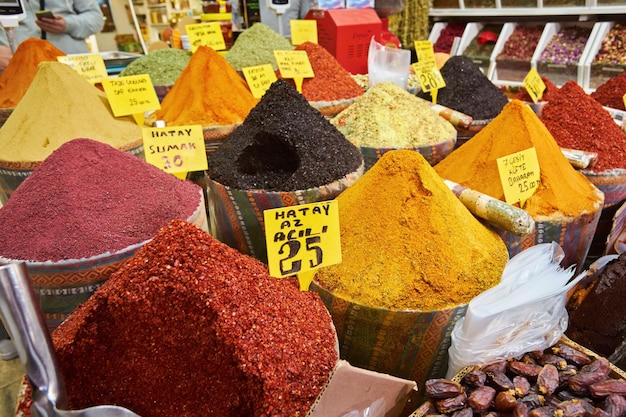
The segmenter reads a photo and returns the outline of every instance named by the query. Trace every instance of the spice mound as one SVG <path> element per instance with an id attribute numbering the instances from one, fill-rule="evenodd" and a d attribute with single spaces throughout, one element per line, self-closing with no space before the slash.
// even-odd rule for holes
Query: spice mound
<path id="1" fill-rule="evenodd" d="M 569 309 L 569 322 L 566 334 L 573 340 L 610 359 L 617 365 L 623 368 L 626 364 L 626 353 L 623 348 L 626 338 L 626 305 L 623 301 L 626 294 L 626 253 L 622 253 L 616 260 L 609 262 L 591 285 L 586 296 L 580 302 L 578 306 Z"/>
<path id="2" fill-rule="evenodd" d="M 453 125 L 433 111 L 427 102 L 409 93 L 392 82 L 385 82 L 377 84 L 368 90 L 361 98 L 344 110 L 330 121 L 345 137 L 357 146 L 398 148 L 417 147 L 438 143 L 456 138 L 456 130 Z"/>
<path id="3" fill-rule="evenodd" d="M 437 103 L 471 116 L 475 120 L 482 120 L 491 119 L 498 115 L 508 100 L 505 94 L 483 74 L 479 67 L 467 56 L 458 55 L 450 58 L 443 66 L 440 71 L 446 84 L 444 88 L 439 89 L 437 97 Z M 432 102 L 432 97 L 430 93 L 425 93 L 419 90 L 417 96 Z"/>
<path id="4" fill-rule="evenodd" d="M 231 133 L 217 150 L 209 154 L 209 177 L 220 184 L 237 189 L 248 190 L 252 189 L 272 191 L 293 191 L 304 190 L 329 184 L 357 171 L 363 164 L 363 158 L 358 148 L 351 143 L 317 110 L 312 107 L 301 94 L 284 80 L 280 79 L 273 83 L 242 124 Z"/>
<path id="5" fill-rule="evenodd" d="M 245 67 L 270 64 L 275 71 L 279 68 L 274 54 L 274 50 L 294 50 L 294 47 L 289 40 L 276 32 L 269 26 L 259 22 L 254 24 L 239 35 L 231 48 L 224 57 L 237 71 L 241 71 Z"/>
<path id="6" fill-rule="evenodd" d="M 570 81 L 563 85 L 558 91 L 542 109 L 541 120 L 551 133 L 558 144 L 564 148 L 575 149 L 597 153 L 599 159 L 591 170 L 598 172 L 619 168 L 626 169 L 626 135 L 612 118 L 611 114 L 589 95 L 574 81 Z"/>
<path id="7" fill-rule="evenodd" d="M 140 57 L 126 66 L 119 74 L 121 76 L 126 76 L 146 74 L 150 76 L 153 85 L 170 85 L 174 84 L 189 62 L 192 55 L 190 51 L 179 49 L 166 48 L 153 51 L 146 55 Z"/>
<path id="8" fill-rule="evenodd" d="M 57 62 L 57 57 L 67 55 L 57 48 L 49 41 L 35 38 L 28 38 L 19 44 L 13 56 L 6 67 L 0 75 L 0 108 L 15 108 L 22 98 L 30 86 L 36 75 L 39 63 L 47 61 Z"/>
<path id="9" fill-rule="evenodd" d="M 77 409 L 99 404 L 117 404 L 129 408 L 143 417 L 198 416 L 305 416 L 326 383 L 338 359 L 335 334 L 329 314 L 317 294 L 301 291 L 293 279 L 277 279 L 269 276 L 265 265 L 226 246 L 207 233 L 185 221 L 175 220 L 166 225 L 128 261 L 85 303 L 54 331 L 52 338 L 67 388 L 70 408 Z"/>
<path id="10" fill-rule="evenodd" d="M 302 94 L 309 102 L 331 101 L 351 99 L 357 98 L 363 94 L 363 90 L 352 77 L 348 71 L 336 60 L 337 59 L 321 45 L 309 42 L 305 42 L 294 49 L 298 50 L 302 50 L 306 52 L 315 76 L 311 78 L 304 78 L 302 85 Z M 292 79 L 288 81 L 295 86 Z"/>
<path id="11" fill-rule="evenodd" d="M 315 278 L 321 286 L 341 297 L 363 305 L 400 310 L 415 310 L 430 311 L 448 308 L 467 303 L 476 295 L 498 283 L 508 258 L 507 248 L 500 238 L 476 219 L 449 189 L 422 155 L 412 150 L 394 150 L 384 154 L 378 162 L 350 187 L 337 197 L 341 232 L 342 263 L 319 269 Z"/>
<path id="12" fill-rule="evenodd" d="M 590 93 L 591 97 L 602 105 L 608 107 L 624 111 L 626 110 L 623 97 L 626 93 L 626 72 L 609 79 L 599 86 L 594 91 Z"/>
<path id="13" fill-rule="evenodd" d="M 598 195 L 598 191 L 584 175 L 574 169 L 564 156 L 552 135 L 529 106 L 518 100 L 513 100 L 505 106 L 500 114 L 466 143 L 457 149 L 436 165 L 435 169 L 441 177 L 501 200 L 505 201 L 496 159 L 534 147 L 536 151 L 541 174 L 539 186 L 536 191 L 526 202 L 523 208 L 537 221 L 539 215 L 544 219 L 556 219 L 564 217 L 577 217 L 582 214 L 595 212 L 598 202 L 602 203 L 602 197 Z"/>
<path id="14" fill-rule="evenodd" d="M 32 83 L 25 95 L 0 130 L 0 160 L 15 162 L 41 162 L 61 145 L 75 138 L 90 138 L 110 145 L 116 148 L 125 150 L 141 145 L 141 129 L 131 116 L 115 117 L 104 92 L 93 86 L 68 65 L 60 62 L 42 62 Z"/>
<path id="15" fill-rule="evenodd" d="M 64 144 L 43 161 L 14 192 L 0 210 L 0 256 L 11 259 L 40 262 L 79 259 L 121 250 L 131 245 L 138 244 L 152 238 L 159 228 L 173 219 L 189 219 L 201 204 L 201 189 L 193 183 L 180 180 L 132 155 L 91 139 L 75 139 Z"/>
<path id="16" fill-rule="evenodd" d="M 205 46 L 200 46 L 193 54 L 188 64 L 161 103 L 161 109 L 156 111 L 152 116 L 157 120 L 163 120 L 168 125 L 176 125 L 180 126 L 198 124 L 204 127 L 219 126 L 226 126 L 241 123 L 258 101 L 252 94 L 243 78 L 212 48 Z"/>

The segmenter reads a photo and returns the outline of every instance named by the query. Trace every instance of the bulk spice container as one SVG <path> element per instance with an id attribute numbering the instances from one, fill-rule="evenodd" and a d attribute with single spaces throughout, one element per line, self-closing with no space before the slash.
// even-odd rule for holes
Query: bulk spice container
<path id="1" fill-rule="evenodd" d="M 266 209 L 330 200 L 354 183 L 363 173 L 363 158 L 358 148 L 352 144 L 318 111 L 308 104 L 305 98 L 284 80 L 280 79 L 273 83 L 256 106 L 252 109 L 242 124 L 231 133 L 217 150 L 208 156 L 209 176 L 208 196 L 210 232 L 224 243 L 267 263 L 263 214 Z"/>
<path id="2" fill-rule="evenodd" d="M 605 196 L 581 173 L 575 170 L 566 159 L 553 136 L 535 113 L 528 106 L 517 100 L 513 100 L 505 106 L 500 114 L 477 134 L 435 166 L 435 170 L 444 178 L 504 201 L 504 192 L 500 182 L 496 159 L 532 147 L 536 149 L 541 175 L 539 187 L 522 208 L 535 219 L 535 230 L 528 235 L 520 236 L 501 230 L 497 231 L 508 247 L 509 255 L 513 256 L 528 247 L 539 243 L 556 242 L 563 248 L 565 255 L 562 265 L 566 267 L 575 264 L 579 272 L 583 268 L 600 216 Z"/>
<path id="3" fill-rule="evenodd" d="M 491 78 L 500 82 L 522 82 L 524 78 L 528 73 L 531 68 L 531 60 L 543 32 L 543 25 L 539 25 L 532 23 L 505 23 L 499 37 L 494 53 L 496 53 L 494 71 Z"/>
<path id="4" fill-rule="evenodd" d="M 25 262 L 50 330 L 54 329 L 81 303 L 87 300 L 110 276 L 166 223 L 175 218 L 185 219 L 208 231 L 206 214 L 202 189 L 191 182 L 182 181 L 134 156 L 116 149 L 106 144 L 89 139 L 74 139 L 63 144 L 42 162 L 16 190 L 0 211 L 0 263 Z"/>
<path id="5" fill-rule="evenodd" d="M 329 121 L 351 142 L 360 148 L 364 158 L 366 170 L 376 163 L 383 154 L 394 149 L 412 149 L 420 152 L 432 166 L 441 160 L 452 151 L 455 145 L 457 133 L 453 125 L 432 110 L 429 103 L 409 93 L 392 82 L 383 82 L 368 89 L 361 98 Z"/>
<path id="6" fill-rule="evenodd" d="M 110 145 L 118 149 L 143 157 L 143 149 L 141 129 L 131 116 L 119 117 L 114 116 L 104 93 L 92 85 L 66 64 L 51 61 L 41 63 L 30 86 L 16 107 L 0 130 L 0 187 L 8 199 L 12 193 L 48 155 L 64 143 L 75 138 L 90 138 Z"/>

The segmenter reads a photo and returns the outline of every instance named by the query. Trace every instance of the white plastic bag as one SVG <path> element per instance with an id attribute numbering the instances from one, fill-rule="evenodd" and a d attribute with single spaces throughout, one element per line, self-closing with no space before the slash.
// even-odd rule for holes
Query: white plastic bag
<path id="1" fill-rule="evenodd" d="M 519 357 L 526 352 L 544 349 L 555 344 L 567 329 L 568 315 L 565 307 L 567 291 L 585 276 L 584 271 L 571 281 L 574 271 L 574 265 L 564 270 L 559 264 L 565 255 L 559 245 L 553 242 L 533 246 L 516 255 L 507 263 L 500 284 L 480 294 L 470 301 L 465 317 L 456 322 L 452 334 L 447 377 L 451 378 L 464 367 L 470 365 L 480 365 L 511 357 Z"/>
<path id="2" fill-rule="evenodd" d="M 411 55 L 410 51 L 400 48 L 390 47 L 380 44 L 372 37 L 368 53 L 368 74 L 370 87 L 382 82 L 392 82 L 406 90 L 408 85 L 408 78 L 410 70 L 410 63 Z"/>

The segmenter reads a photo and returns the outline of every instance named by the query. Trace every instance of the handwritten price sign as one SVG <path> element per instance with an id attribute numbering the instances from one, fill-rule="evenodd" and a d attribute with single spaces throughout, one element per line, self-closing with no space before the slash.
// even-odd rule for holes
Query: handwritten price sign
<path id="1" fill-rule="evenodd" d="M 147 162 L 169 173 L 200 171 L 208 170 L 208 165 L 202 128 L 200 125 L 192 125 L 188 126 L 183 126 L 156 128 L 142 128 L 142 135 L 144 147 L 145 158 Z"/>
<path id="2" fill-rule="evenodd" d="M 535 147 L 496 159 L 506 202 L 510 204 L 514 204 L 518 202 L 523 207 L 525 201 L 533 195 L 538 188 L 540 183 L 540 170 Z"/>
<path id="3" fill-rule="evenodd" d="M 541 77 L 535 68 L 531 68 L 530 70 L 523 80 L 523 84 L 534 103 L 536 103 L 541 99 L 546 88 L 545 84 Z"/>
<path id="4" fill-rule="evenodd" d="M 104 61 L 100 54 L 82 54 L 80 55 L 69 55 L 56 57 L 58 61 L 70 66 L 72 68 L 86 80 L 93 84 L 100 82 L 103 79 L 109 78 Z"/>
<path id="5" fill-rule="evenodd" d="M 138 75 L 112 78 L 102 80 L 102 85 L 106 94 L 115 117 L 144 113 L 148 111 L 160 109 L 160 103 L 149 75 L 145 74 Z"/>
<path id="6" fill-rule="evenodd" d="M 328 201 L 273 209 L 264 211 L 264 219 L 266 231 L 266 241 L 270 274 L 276 277 L 285 277 L 305 273 L 311 270 L 341 262 L 341 253 L 338 209 L 337 200 Z"/>
<path id="7" fill-rule="evenodd" d="M 291 43 L 296 46 L 304 43 L 308 41 L 316 44 L 318 43 L 317 20 L 312 19 L 305 20 L 294 19 L 290 21 L 291 39 Z"/>
<path id="8" fill-rule="evenodd" d="M 255 98 L 261 98 L 273 82 L 277 81 L 277 78 L 271 64 L 262 65 L 242 68 L 242 71 L 252 93 Z"/>
<path id="9" fill-rule="evenodd" d="M 188 36 L 192 52 L 195 52 L 198 47 L 202 45 L 210 47 L 216 51 L 225 50 L 226 46 L 223 34 L 221 30 L 220 22 L 213 22 L 211 23 L 205 23 L 186 25 L 185 28 Z"/>

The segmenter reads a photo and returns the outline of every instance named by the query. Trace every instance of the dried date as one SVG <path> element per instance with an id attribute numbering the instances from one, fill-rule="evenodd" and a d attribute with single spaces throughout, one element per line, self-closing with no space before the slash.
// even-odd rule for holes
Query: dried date
<path id="1" fill-rule="evenodd" d="M 441 378 L 436 379 L 431 379 L 425 382 L 425 391 L 428 396 L 433 399 L 443 399 L 448 398 L 455 397 L 462 393 L 463 389 L 461 385 L 454 381 L 447 379 Z"/>
<path id="2" fill-rule="evenodd" d="M 622 395 L 626 395 L 626 380 L 607 379 L 606 380 L 594 383 L 589 386 L 589 391 L 593 397 L 606 397 L 613 394 Z"/>
<path id="3" fill-rule="evenodd" d="M 554 392 L 559 385 L 559 372 L 555 366 L 551 364 L 545 364 L 542 368 L 537 377 L 537 385 L 538 389 L 541 394 L 550 395 Z"/>
<path id="4" fill-rule="evenodd" d="M 494 388 L 500 391 L 505 390 L 509 390 L 514 389 L 514 385 L 511 379 L 504 372 L 496 370 L 492 370 L 490 371 L 486 371 L 488 383 Z"/>
<path id="5" fill-rule="evenodd" d="M 557 404 L 557 409 L 562 411 L 563 417 L 582 417 L 588 414 L 588 409 L 582 401 L 578 399 L 570 399 L 572 400 L 563 401 Z"/>
<path id="6" fill-rule="evenodd" d="M 436 407 L 439 412 L 442 413 L 448 414 L 461 409 L 464 408 L 467 402 L 467 397 L 464 392 L 454 397 L 446 398 L 436 401 Z"/>
<path id="7" fill-rule="evenodd" d="M 523 402 L 519 401 L 518 401 L 512 411 L 512 417 L 528 417 L 529 412 L 529 408 L 527 404 Z"/>
<path id="8" fill-rule="evenodd" d="M 522 397 L 530 393 L 531 385 L 527 378 L 518 375 L 513 378 L 514 390 L 516 397 Z"/>
<path id="9" fill-rule="evenodd" d="M 533 409 L 529 411 L 529 417 L 554 417 L 555 409 L 554 407 L 550 406 L 541 406 L 543 407 L 538 407 Z"/>
<path id="10" fill-rule="evenodd" d="M 538 376 L 543 367 L 540 365 L 535 364 L 531 364 L 519 361 L 511 361 L 508 366 L 510 371 L 518 375 L 533 379 Z"/>
<path id="11" fill-rule="evenodd" d="M 620 395 L 612 394 L 607 397 L 604 402 L 603 409 L 612 417 L 618 417 L 626 415 L 626 399 Z"/>
<path id="12" fill-rule="evenodd" d="M 497 393 L 494 403 L 494 408 L 498 411 L 502 412 L 506 412 L 510 411 L 514 409 L 517 403 L 517 399 L 516 398 L 511 391 L 502 391 Z"/>
<path id="13" fill-rule="evenodd" d="M 567 383 L 572 392 L 579 395 L 586 395 L 589 391 L 589 386 L 593 384 L 607 379 L 610 373 L 609 361 L 604 357 L 597 358 L 589 364 L 582 367 L 579 373 L 569 378 Z"/>
<path id="14" fill-rule="evenodd" d="M 553 353 L 563 358 L 567 361 L 572 364 L 580 367 L 588 364 L 592 362 L 591 357 L 583 352 L 579 350 L 567 345 L 562 343 L 559 343 L 554 346 L 551 349 Z"/>
<path id="15" fill-rule="evenodd" d="M 468 398 L 468 404 L 472 409 L 476 413 L 481 413 L 487 411 L 492 404 L 492 400 L 493 401 L 496 394 L 496 390 L 490 386 L 484 385 L 472 391 Z"/>
<path id="16" fill-rule="evenodd" d="M 567 366 L 567 361 L 562 357 L 554 354 L 548 353 L 544 353 L 537 361 L 538 364 L 543 365 L 550 364 L 555 366 L 559 370 L 564 370 Z"/>
<path id="17" fill-rule="evenodd" d="M 471 371 L 466 374 L 463 380 L 465 384 L 471 387 L 479 387 L 484 385 L 486 381 L 487 377 L 486 373 L 480 369 L 476 369 Z"/>

